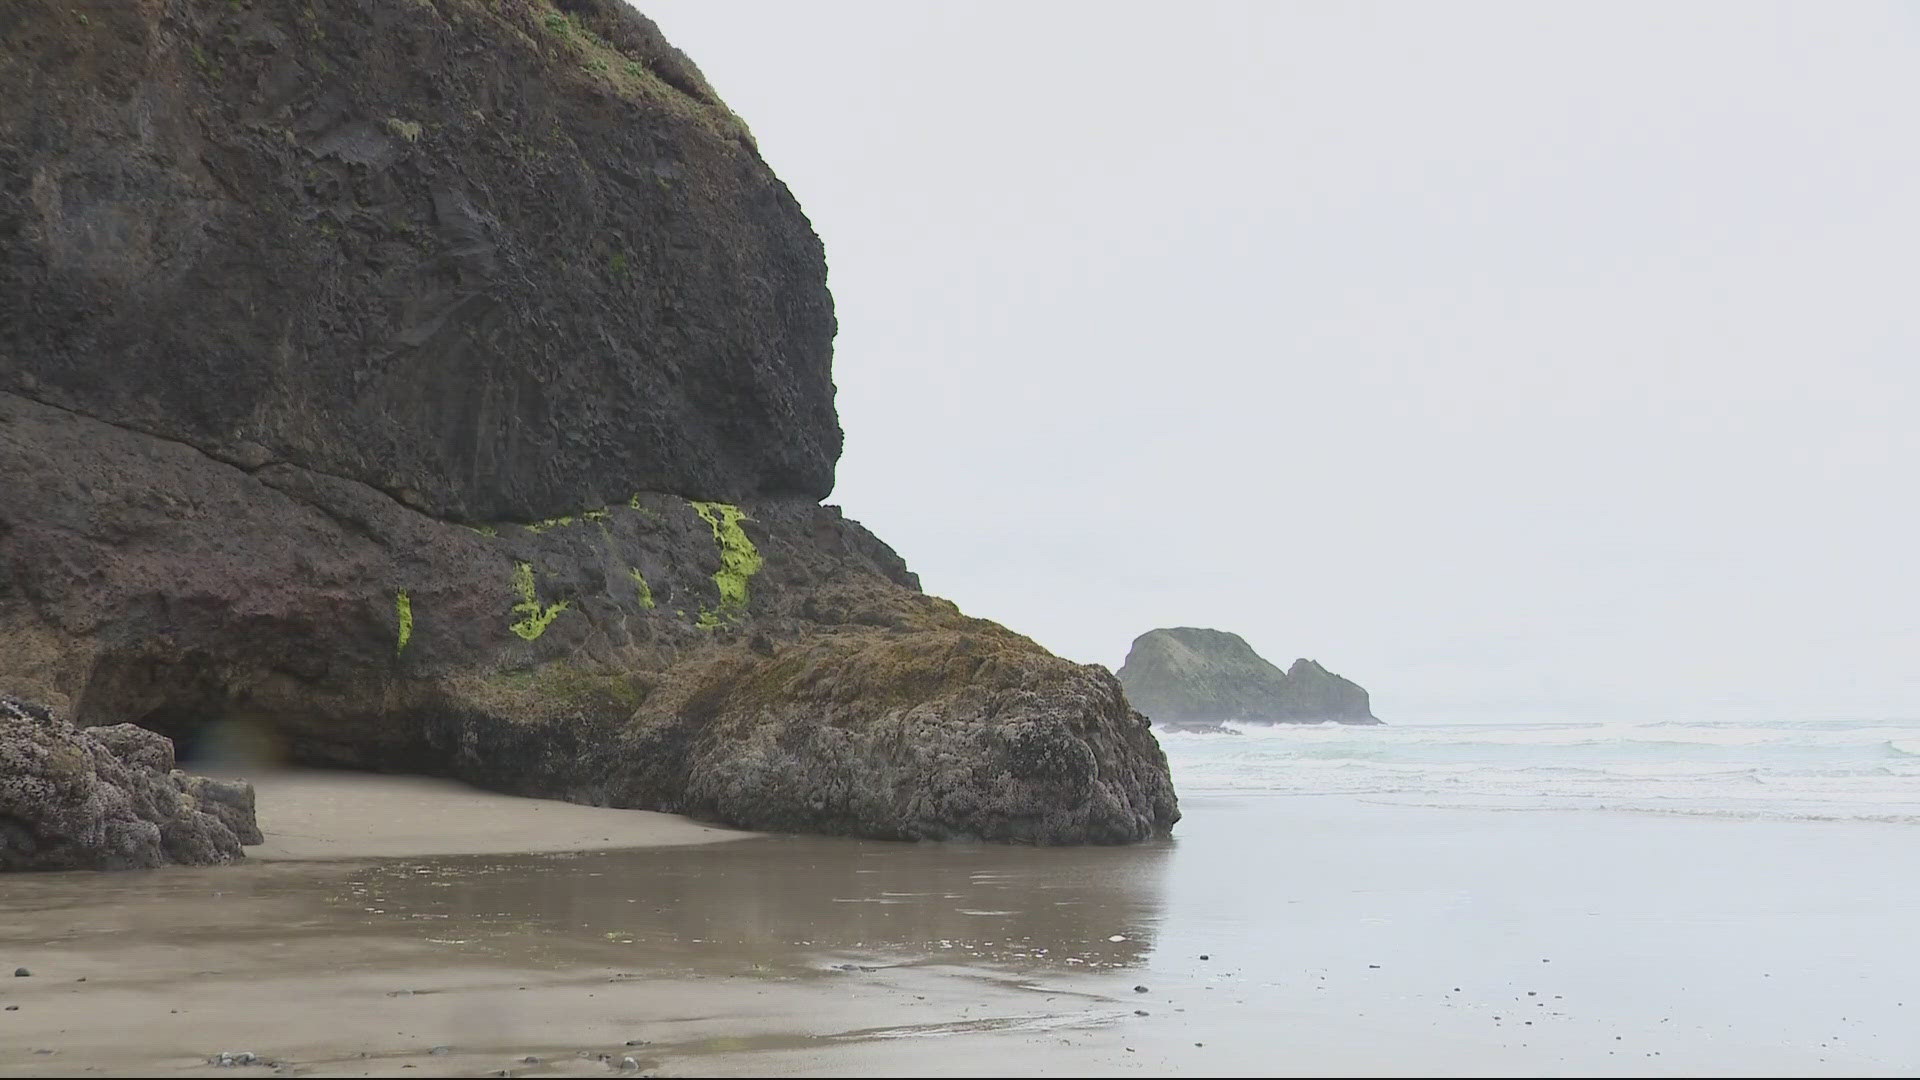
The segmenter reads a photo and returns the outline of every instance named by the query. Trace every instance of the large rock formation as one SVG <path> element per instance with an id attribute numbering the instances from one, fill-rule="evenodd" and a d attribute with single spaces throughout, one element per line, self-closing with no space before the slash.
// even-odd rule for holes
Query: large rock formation
<path id="1" fill-rule="evenodd" d="M 1380 723 L 1371 713 L 1368 692 L 1353 682 L 1328 671 L 1316 661 L 1301 658 L 1285 672 L 1261 657 L 1238 635 L 1218 630 L 1182 627 L 1153 630 L 1135 639 L 1118 676 L 1131 703 L 1156 722 L 1177 724 L 1212 723 L 1223 721 Z"/>
<path id="2" fill-rule="evenodd" d="M 537 519 L 653 489 L 710 499 L 827 495 L 840 446 L 829 367 L 834 321 L 818 242 L 791 196 L 762 163 L 748 134 L 683 55 L 619 0 L 279 0 L 230 4 L 183 0 L 11 0 L 0 9 L 0 241 L 0 291 L 7 304 L 0 383 L 48 403 L 194 445 L 246 467 L 277 459 L 363 482 L 440 517 Z"/>
<path id="3" fill-rule="evenodd" d="M 693 66 L 622 0 L 102 0 L 17 0 L 0 6 L 0 430 L 0 689 L 51 704 L 81 722 L 130 720 L 193 745 L 206 722 L 249 726 L 295 762 L 454 776 L 506 791 L 696 814 L 739 826 L 891 837 L 974 837 L 1047 843 L 1128 841 L 1166 833 L 1178 816 L 1163 754 L 1112 678 L 927 596 L 890 548 L 819 501 L 840 446 L 829 373 L 833 321 L 820 245 L 791 197 Z"/>
<path id="4" fill-rule="evenodd" d="M 242 844 L 263 840 L 254 821 L 252 788 L 244 783 L 189 776 L 174 769 L 174 749 L 167 738 L 130 724 L 79 729 L 36 705 L 0 697 L 0 870 L 149 868 L 170 864 L 224 863 L 242 856 Z"/>

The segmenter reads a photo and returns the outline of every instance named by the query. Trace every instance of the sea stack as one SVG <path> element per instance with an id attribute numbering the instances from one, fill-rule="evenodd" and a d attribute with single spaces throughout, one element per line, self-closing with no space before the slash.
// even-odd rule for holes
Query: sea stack
<path id="1" fill-rule="evenodd" d="M 1368 691 L 1353 682 L 1327 670 L 1316 661 L 1301 658 L 1284 671 L 1260 656 L 1238 634 L 1212 629 L 1181 627 L 1152 630 L 1135 639 L 1117 675 L 1133 706 L 1158 723 L 1169 725 L 1215 724 L 1226 721 L 1262 723 L 1307 723 L 1331 721 L 1349 724 L 1381 724 L 1371 713 Z"/>
<path id="2" fill-rule="evenodd" d="M 131 722 L 190 747 L 208 725 L 250 728 L 293 763 L 453 777 L 504 792 L 682 813 L 749 829 L 1060 844 L 1129 842 L 1166 834 L 1179 816 L 1164 754 L 1110 672 L 1056 658 L 1031 640 L 928 595 L 893 549 L 822 501 L 841 450 L 830 363 L 836 325 L 821 241 L 748 132 L 687 58 L 623 0 L 251 0 L 247 3 L 13 0 L 0 8 L 0 690 L 76 727 Z M 109 772 L 102 748 L 57 731 Z"/>

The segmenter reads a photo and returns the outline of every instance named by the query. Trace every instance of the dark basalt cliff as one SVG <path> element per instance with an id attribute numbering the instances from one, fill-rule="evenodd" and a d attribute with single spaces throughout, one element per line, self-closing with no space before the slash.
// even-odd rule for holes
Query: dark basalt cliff
<path id="1" fill-rule="evenodd" d="M 829 382 L 833 319 L 820 246 L 798 206 L 694 67 L 622 0 L 99 0 L 15 0 L 0 10 L 0 688 L 84 724 L 132 721 L 191 745 L 205 723 L 249 725 L 296 762 L 453 776 L 512 792 L 694 814 L 739 826 L 898 838 L 972 837 L 1044 843 L 1131 841 L 1165 833 L 1179 816 L 1162 753 L 1114 679 L 928 596 L 888 546 L 823 505 L 841 442 Z"/>
<path id="2" fill-rule="evenodd" d="M 268 0 L 238 4 L 183 0 L 8 0 L 0 19 L 0 388 L 193 445 L 246 466 L 277 459 L 369 484 L 439 517 L 535 519 L 652 490 L 713 499 L 828 495 L 840 446 L 829 367 L 834 320 L 819 243 L 792 197 L 761 160 L 750 137 L 689 62 L 622 0 Z"/>
<path id="3" fill-rule="evenodd" d="M 1299 659 L 1285 672 L 1261 657 L 1238 635 L 1218 630 L 1185 627 L 1153 630 L 1136 638 L 1117 676 L 1132 704 L 1159 723 L 1216 723 L 1222 721 L 1380 723 L 1371 713 L 1368 693 L 1363 688 L 1308 659 Z"/>

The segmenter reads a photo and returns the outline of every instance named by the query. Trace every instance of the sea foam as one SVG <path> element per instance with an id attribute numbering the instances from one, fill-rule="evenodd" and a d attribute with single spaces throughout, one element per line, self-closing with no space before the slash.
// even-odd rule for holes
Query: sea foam
<path id="1" fill-rule="evenodd" d="M 1185 794 L 1361 795 L 1382 802 L 1510 809 L 1581 809 L 1693 814 L 1760 819 L 1853 820 L 1920 824 L 1920 721 L 1784 721 L 1776 723 L 1666 722 L 1487 724 L 1397 724 L 1382 726 L 1226 724 L 1224 733 L 1161 731 L 1178 787 Z"/>

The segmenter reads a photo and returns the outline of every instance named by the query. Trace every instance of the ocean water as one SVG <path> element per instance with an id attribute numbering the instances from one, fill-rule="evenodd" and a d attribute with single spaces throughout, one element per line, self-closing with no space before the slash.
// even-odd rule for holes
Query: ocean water
<path id="1" fill-rule="evenodd" d="M 1343 795 L 1391 805 L 1516 810 L 1568 809 L 1694 815 L 1740 819 L 1866 821 L 1920 825 L 1920 719 L 1862 721 L 1703 722 L 1657 721 L 1473 724 L 1398 723 L 1381 726 L 1228 724 L 1226 734 L 1159 730 L 1181 795 Z"/>

